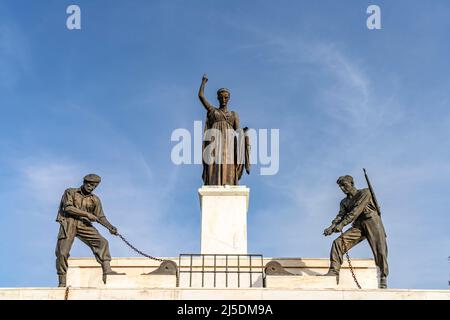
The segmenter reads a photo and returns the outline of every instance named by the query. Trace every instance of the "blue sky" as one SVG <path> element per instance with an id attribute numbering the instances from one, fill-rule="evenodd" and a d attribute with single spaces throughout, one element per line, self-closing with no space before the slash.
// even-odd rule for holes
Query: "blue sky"
<path id="1" fill-rule="evenodd" d="M 361 168 L 367 167 L 382 208 L 384 222 L 388 236 L 391 287 L 448 289 L 450 245 L 449 229 L 450 185 L 450 58 L 450 4 L 444 0 L 422 1 L 188 1 L 4 1 L 0 3 L 0 191 L 2 210 L 0 217 L 0 287 L 55 286 L 54 252 L 58 225 L 54 220 L 61 195 L 65 188 L 79 186 L 85 173 L 96 172 L 104 178 L 97 192 L 111 222 L 138 247 L 156 256 L 176 256 L 181 253 L 200 251 L 200 213 L 197 190 L 201 185 L 201 165 L 175 166 L 170 159 L 172 131 L 177 128 L 192 129 L 194 120 L 204 120 L 205 114 L 196 95 L 203 73 L 209 73 L 206 96 L 213 102 L 218 87 L 228 87 L 232 92 L 230 107 L 239 113 L 243 127 L 280 129 L 280 170 L 276 176 L 260 176 L 258 165 L 240 182 L 251 188 L 248 223 L 249 251 L 269 257 L 328 257 L 332 239 L 321 234 L 335 216 L 342 194 L 335 183 L 338 175 L 353 174 L 358 187 L 366 187 Z M 370 3 L 380 5 L 382 14 L 382 30 L 370 31 L 366 28 L 366 9 Z M 66 7 L 78 3 L 82 12 L 82 30 L 70 31 L 66 28 Z M 109 240 L 113 256 L 135 256 L 122 242 L 102 230 Z M 372 257 L 369 246 L 365 242 L 350 252 L 352 257 Z M 90 250 L 77 240 L 72 250 L 72 256 L 91 256 Z"/>

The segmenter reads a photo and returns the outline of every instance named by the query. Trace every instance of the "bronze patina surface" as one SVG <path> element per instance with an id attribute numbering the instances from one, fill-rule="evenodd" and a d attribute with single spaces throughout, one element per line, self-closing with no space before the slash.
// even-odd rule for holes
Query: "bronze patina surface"
<path id="1" fill-rule="evenodd" d="M 387 253 L 388 253 L 385 230 L 376 204 L 369 189 L 355 189 L 353 177 L 346 175 L 339 178 L 337 183 L 342 191 L 346 194 L 346 198 L 341 201 L 339 213 L 332 222 L 331 226 L 324 230 L 324 235 L 328 236 L 335 232 L 340 233 L 346 225 L 352 223 L 351 228 L 346 231 L 333 242 L 330 254 L 330 267 L 327 276 L 339 276 L 339 272 L 343 261 L 343 255 L 349 250 L 363 240 L 367 239 L 372 250 L 376 264 L 380 270 L 380 288 L 387 288 L 387 282 L 388 271 Z"/>
<path id="2" fill-rule="evenodd" d="M 66 275 L 68 267 L 68 260 L 73 242 L 76 237 L 90 247 L 97 261 L 101 264 L 103 271 L 103 279 L 106 283 L 106 276 L 119 274 L 111 269 L 110 265 L 111 257 L 108 242 L 91 223 L 97 222 L 108 228 L 111 234 L 118 234 L 117 228 L 110 223 L 105 216 L 99 197 L 92 193 L 99 184 L 102 178 L 95 174 L 90 174 L 84 177 L 83 185 L 78 188 L 70 188 L 65 191 L 61 200 L 57 216 L 56 221 L 60 223 L 60 228 L 55 252 L 56 256 L 56 268 L 59 279 L 59 286 L 62 287 L 66 286 Z"/>
<path id="3" fill-rule="evenodd" d="M 244 168 L 249 175 L 250 171 L 250 142 L 247 133 L 248 128 L 241 129 L 239 117 L 237 113 L 228 109 L 228 104 L 231 94 L 228 89 L 222 88 L 217 91 L 217 96 L 220 106 L 217 108 L 211 105 L 206 99 L 204 95 L 204 89 L 209 77 L 205 74 L 202 79 L 201 85 L 199 91 L 199 98 L 207 113 L 207 117 L 205 125 L 205 133 L 202 150 L 203 162 L 203 171 L 202 178 L 205 185 L 237 185 L 243 173 Z"/>

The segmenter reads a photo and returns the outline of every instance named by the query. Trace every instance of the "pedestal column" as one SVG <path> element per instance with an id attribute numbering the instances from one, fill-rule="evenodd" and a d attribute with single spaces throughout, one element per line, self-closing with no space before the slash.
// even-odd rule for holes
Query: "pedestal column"
<path id="1" fill-rule="evenodd" d="M 249 199 L 249 188 L 242 186 L 204 186 L 198 190 L 199 194 L 201 211 L 201 254 L 247 254 L 247 215 Z"/>

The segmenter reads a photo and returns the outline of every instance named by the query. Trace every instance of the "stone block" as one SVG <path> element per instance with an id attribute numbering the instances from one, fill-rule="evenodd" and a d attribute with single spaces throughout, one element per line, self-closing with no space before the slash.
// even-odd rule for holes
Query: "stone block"
<path id="1" fill-rule="evenodd" d="M 249 188 L 242 186 L 204 186 L 198 190 L 199 194 L 201 211 L 201 254 L 247 254 L 247 215 L 249 199 Z"/>

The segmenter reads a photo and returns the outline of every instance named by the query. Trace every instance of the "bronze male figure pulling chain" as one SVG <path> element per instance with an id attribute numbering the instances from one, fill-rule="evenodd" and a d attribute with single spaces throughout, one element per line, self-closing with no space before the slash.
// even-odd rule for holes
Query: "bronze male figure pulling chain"
<path id="1" fill-rule="evenodd" d="M 339 233 L 347 225 L 352 223 L 352 227 L 345 232 L 334 241 L 331 249 L 330 258 L 330 267 L 328 273 L 324 276 L 334 276 L 338 278 L 340 269 L 343 262 L 343 257 L 345 250 L 349 250 L 362 241 L 367 239 L 372 250 L 376 264 L 380 270 L 380 288 L 387 288 L 387 282 L 388 270 L 386 233 L 378 209 L 371 192 L 368 188 L 359 190 L 355 188 L 353 178 L 348 175 L 339 177 L 337 183 L 342 191 L 346 194 L 346 198 L 341 201 L 339 213 L 332 222 L 331 226 L 324 230 L 324 235 L 328 236 L 335 232 Z"/>
<path id="2" fill-rule="evenodd" d="M 107 275 L 118 275 L 124 273 L 118 273 L 112 270 L 110 264 L 111 258 L 108 241 L 104 238 L 92 224 L 92 222 L 98 222 L 109 229 L 111 234 L 117 235 L 118 231 L 106 218 L 103 211 L 100 199 L 92 193 L 99 184 L 102 178 L 95 174 L 90 174 L 84 177 L 83 185 L 79 188 L 70 188 L 65 191 L 61 200 L 56 221 L 60 223 L 60 228 L 55 252 L 56 256 L 56 268 L 59 279 L 59 287 L 66 287 L 66 275 L 68 267 L 68 259 L 70 255 L 70 250 L 76 236 L 83 242 L 91 248 L 97 261 L 101 264 L 103 272 L 103 280 L 106 284 L 106 279 Z"/>

